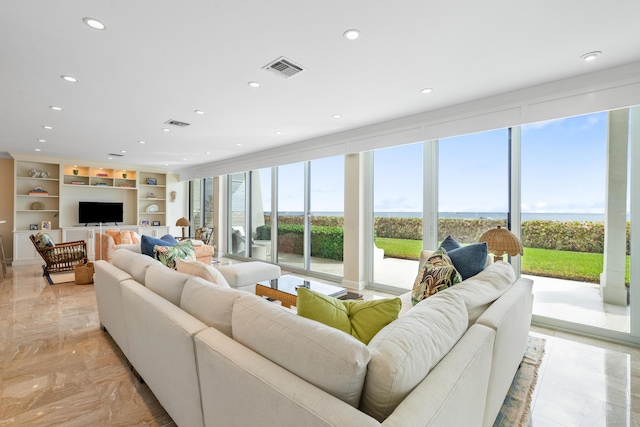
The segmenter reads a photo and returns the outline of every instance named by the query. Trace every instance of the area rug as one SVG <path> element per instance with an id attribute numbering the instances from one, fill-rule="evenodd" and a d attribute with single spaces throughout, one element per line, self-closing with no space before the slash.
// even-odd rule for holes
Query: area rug
<path id="1" fill-rule="evenodd" d="M 538 371 L 544 354 L 545 339 L 529 336 L 524 357 L 514 377 L 513 381 L 499 413 L 494 423 L 494 427 L 517 427 L 530 425 L 531 414 L 530 414 L 532 394 L 536 384 Z"/>
<path id="2" fill-rule="evenodd" d="M 53 273 L 44 276 L 50 285 L 66 283 L 75 283 L 75 274 L 72 270 L 71 272 Z"/>

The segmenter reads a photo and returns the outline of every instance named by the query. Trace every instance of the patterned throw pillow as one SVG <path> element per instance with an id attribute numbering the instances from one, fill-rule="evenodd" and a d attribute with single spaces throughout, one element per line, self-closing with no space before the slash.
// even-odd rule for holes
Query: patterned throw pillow
<path id="1" fill-rule="evenodd" d="M 462 279 L 460 274 L 453 265 L 445 249 L 440 248 L 431 255 L 420 269 L 412 290 L 412 301 L 413 305 L 433 295 L 439 291 L 447 288 L 461 282 Z"/>
<path id="2" fill-rule="evenodd" d="M 196 240 L 207 240 L 208 234 L 208 228 L 206 227 L 201 227 L 197 229 L 196 228 L 194 236 Z"/>
<path id="3" fill-rule="evenodd" d="M 53 247 L 55 244 L 51 236 L 46 233 L 42 232 L 39 232 L 34 235 L 35 239 L 35 244 L 37 248 Z"/>
<path id="4" fill-rule="evenodd" d="M 186 240 L 174 246 L 166 246 L 154 245 L 154 258 L 158 260 L 163 264 L 169 268 L 176 269 L 176 263 L 175 259 L 178 258 L 191 261 L 196 261 L 196 255 L 193 246 L 190 241 Z"/>

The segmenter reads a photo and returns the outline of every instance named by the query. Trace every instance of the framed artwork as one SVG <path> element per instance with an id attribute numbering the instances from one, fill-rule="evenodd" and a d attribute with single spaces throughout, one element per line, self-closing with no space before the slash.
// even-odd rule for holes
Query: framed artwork
<path id="1" fill-rule="evenodd" d="M 51 221 L 42 221 L 41 224 L 41 229 L 44 230 L 50 230 L 51 228 Z"/>
<path id="2" fill-rule="evenodd" d="M 32 230 L 38 230 L 38 225 L 36 224 L 30 224 L 29 229 Z"/>
<path id="3" fill-rule="evenodd" d="M 157 185 L 157 181 L 156 178 L 146 178 L 146 181 L 147 185 Z"/>
<path id="4" fill-rule="evenodd" d="M 147 220 L 141 220 L 141 226 L 149 226 L 149 221 Z"/>
<path id="5" fill-rule="evenodd" d="M 153 221 L 152 224 L 154 226 L 160 226 L 160 221 Z"/>

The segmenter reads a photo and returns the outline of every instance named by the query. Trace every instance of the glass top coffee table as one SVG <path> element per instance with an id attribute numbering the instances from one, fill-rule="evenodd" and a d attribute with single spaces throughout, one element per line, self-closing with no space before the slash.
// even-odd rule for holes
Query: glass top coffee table
<path id="1" fill-rule="evenodd" d="M 362 295 L 352 293 L 341 287 L 313 281 L 289 275 L 283 275 L 277 279 L 259 282 L 256 285 L 256 295 L 274 299 L 281 301 L 283 306 L 287 307 L 296 306 L 297 290 L 300 287 L 304 287 L 322 294 L 341 299 L 355 299 L 362 298 Z"/>

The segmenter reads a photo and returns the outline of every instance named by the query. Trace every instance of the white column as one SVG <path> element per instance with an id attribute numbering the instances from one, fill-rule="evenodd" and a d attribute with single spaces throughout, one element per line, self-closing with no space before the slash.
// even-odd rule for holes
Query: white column
<path id="1" fill-rule="evenodd" d="M 631 257 L 630 268 L 631 290 L 630 294 L 631 328 L 631 335 L 635 337 L 640 336 L 640 296 L 637 278 L 640 278 L 640 228 L 636 226 L 640 223 L 640 188 L 637 183 L 640 183 L 640 106 L 630 107 L 629 116 L 630 125 L 629 130 L 630 136 L 629 140 L 630 148 L 630 221 L 631 225 L 630 234 L 630 251 Z"/>
<path id="2" fill-rule="evenodd" d="M 437 140 L 423 142 L 423 163 L 424 167 L 423 178 L 423 249 L 428 250 L 432 250 L 438 247 L 438 227 L 439 195 L 438 191 L 439 185 L 438 162 L 438 153 L 439 141 Z"/>
<path id="3" fill-rule="evenodd" d="M 629 122 L 628 109 L 610 110 L 608 117 L 607 159 L 606 178 L 605 221 L 604 254 L 604 262 L 603 271 L 600 277 L 601 293 L 603 302 L 613 304 L 627 306 L 627 294 L 625 284 L 626 252 L 626 219 L 628 135 Z"/>
<path id="4" fill-rule="evenodd" d="M 364 199 L 365 191 L 365 153 L 345 155 L 345 173 L 344 212 L 344 261 L 343 286 L 355 289 L 363 289 L 366 285 L 366 273 L 365 266 L 371 264 L 371 259 L 367 257 L 367 249 L 365 228 L 370 222 L 364 217 L 366 212 Z"/>

